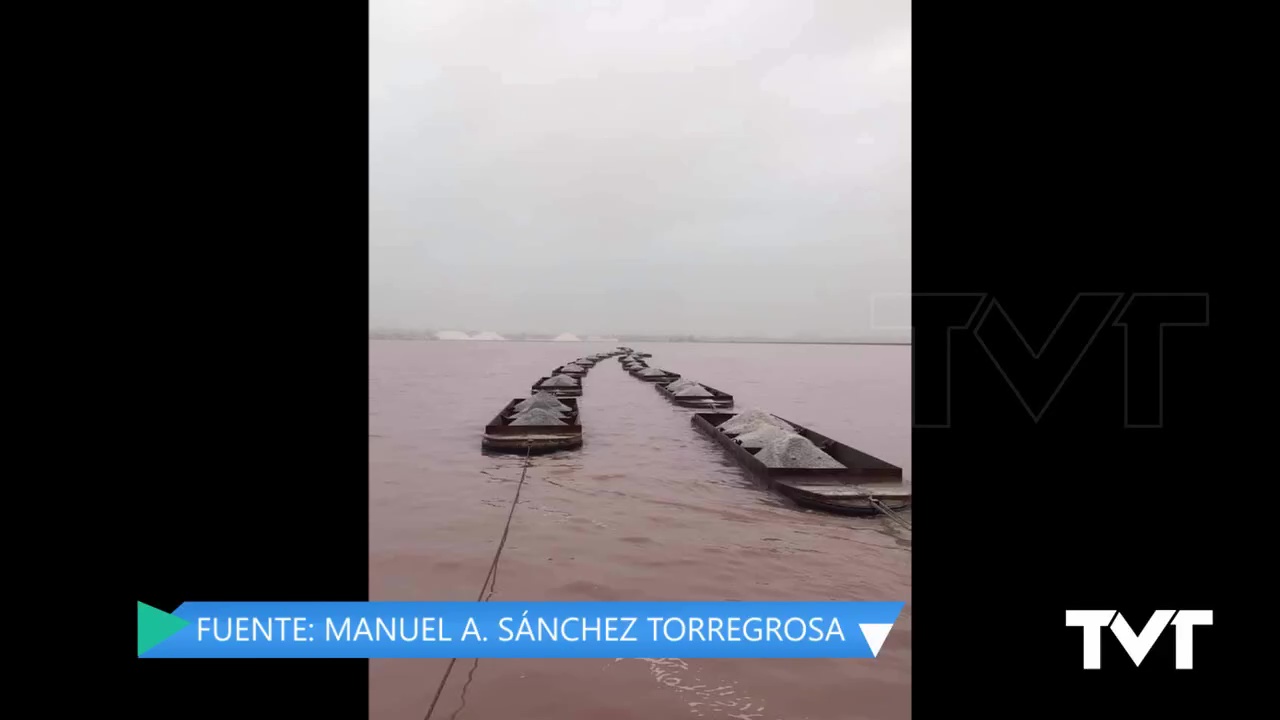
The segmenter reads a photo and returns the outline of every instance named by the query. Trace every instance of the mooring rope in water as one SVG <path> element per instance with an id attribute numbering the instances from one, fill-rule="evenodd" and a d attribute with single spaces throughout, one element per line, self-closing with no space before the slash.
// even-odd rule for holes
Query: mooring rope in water
<path id="1" fill-rule="evenodd" d="M 869 502 L 888 517 L 903 525 L 906 529 L 911 530 L 911 525 L 895 512 L 890 509 L 877 499 L 873 497 L 869 497 Z"/>
<path id="2" fill-rule="evenodd" d="M 488 573 L 477 597 L 477 602 L 482 602 L 488 599 L 485 594 L 492 584 L 496 586 L 496 573 L 500 558 L 506 542 L 516 506 L 529 468 L 532 443 L 530 442 L 527 449 L 521 474 L 506 523 Z M 430 720 L 457 659 L 452 657 L 423 720 Z M 492 596 L 491 589 L 488 597 Z"/>

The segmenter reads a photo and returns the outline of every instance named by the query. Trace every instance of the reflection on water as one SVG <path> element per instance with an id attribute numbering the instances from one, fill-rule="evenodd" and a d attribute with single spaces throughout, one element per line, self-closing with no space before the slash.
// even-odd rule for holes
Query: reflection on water
<path id="1" fill-rule="evenodd" d="M 884 518 L 851 518 L 804 510 L 758 485 L 688 422 L 691 411 L 670 405 L 652 386 L 630 377 L 612 359 L 601 362 L 584 378 L 582 449 L 533 457 L 502 557 L 494 600 L 906 600 L 908 605 L 876 660 L 531 660 L 493 659 L 457 662 L 435 712 L 437 718 L 735 718 L 743 720 L 910 717 L 910 532 Z M 527 396 L 533 380 L 574 357 L 613 348 L 590 343 L 505 343 L 370 341 L 370 598 L 374 600 L 474 600 L 485 579 L 519 481 L 523 456 L 482 454 L 479 437 L 485 424 L 511 398 Z M 737 409 L 759 406 L 901 466 L 910 479 L 910 349 L 906 347 L 650 343 L 651 362 L 736 395 Z M 370 664 L 371 718 L 422 720 L 448 660 L 372 660 Z"/>

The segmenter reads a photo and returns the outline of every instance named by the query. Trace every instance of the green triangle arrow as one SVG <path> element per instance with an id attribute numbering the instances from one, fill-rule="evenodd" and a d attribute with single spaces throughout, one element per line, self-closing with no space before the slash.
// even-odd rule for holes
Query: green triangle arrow
<path id="1" fill-rule="evenodd" d="M 185 620 L 138 601 L 138 656 L 142 654 L 190 624 Z"/>

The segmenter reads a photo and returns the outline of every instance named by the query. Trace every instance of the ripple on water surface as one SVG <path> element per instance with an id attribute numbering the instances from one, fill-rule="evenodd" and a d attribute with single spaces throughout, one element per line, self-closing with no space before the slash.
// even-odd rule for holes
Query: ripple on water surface
<path id="1" fill-rule="evenodd" d="M 850 518 L 799 509 L 777 494 L 762 489 L 689 424 L 689 410 L 676 407 L 610 359 L 597 364 L 582 381 L 583 448 L 533 458 L 503 553 L 493 600 L 904 600 L 909 602 L 875 662 L 836 660 L 482 660 L 457 662 L 435 713 L 447 719 L 463 706 L 457 720 L 493 718 L 781 718 L 893 720 L 910 717 L 910 533 L 885 520 Z M 483 454 L 479 448 L 481 428 L 512 398 L 528 396 L 532 381 L 573 358 L 613 348 L 604 344 L 371 341 L 369 390 L 370 516 L 370 598 L 374 600 L 474 600 L 484 581 L 520 477 L 523 457 Z M 910 479 L 910 349 L 906 347 L 649 343 L 653 363 L 735 395 L 738 409 L 760 407 L 901 466 Z M 370 660 L 371 718 L 421 720 L 448 660 Z"/>

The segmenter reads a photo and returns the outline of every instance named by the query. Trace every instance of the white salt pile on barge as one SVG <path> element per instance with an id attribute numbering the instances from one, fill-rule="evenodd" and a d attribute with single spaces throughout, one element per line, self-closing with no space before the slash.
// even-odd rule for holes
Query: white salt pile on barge
<path id="1" fill-rule="evenodd" d="M 754 456 L 767 467 L 774 468 L 809 469 L 842 468 L 846 467 L 822 451 L 808 439 L 796 434 L 792 434 L 776 439 L 768 444 Z"/>
<path id="2" fill-rule="evenodd" d="M 732 434 L 744 434 L 757 429 L 762 425 L 773 425 L 789 431 L 794 430 L 789 424 L 777 417 L 758 409 L 753 408 L 737 415 L 719 426 L 722 431 Z"/>
<path id="3" fill-rule="evenodd" d="M 754 430 L 739 435 L 735 438 L 743 447 L 751 449 L 760 449 L 776 441 L 797 434 L 786 429 L 771 424 L 761 424 Z"/>
<path id="4" fill-rule="evenodd" d="M 697 383 L 689 378 L 680 378 L 664 386 L 670 391 L 675 392 L 680 390 L 688 386 Z"/>
<path id="5" fill-rule="evenodd" d="M 570 363 L 563 366 L 561 370 L 568 372 L 581 372 L 585 369 L 583 367 L 575 363 Z"/>
<path id="6" fill-rule="evenodd" d="M 639 371 L 640 376 L 651 377 L 666 375 L 669 373 L 661 369 L 651 367 L 647 367 Z"/>
<path id="7" fill-rule="evenodd" d="M 710 397 L 711 393 L 704 387 L 696 383 L 693 383 L 675 392 L 676 397 Z"/>
<path id="8" fill-rule="evenodd" d="M 558 414 L 548 410 L 540 408 L 533 408 L 519 414 L 510 424 L 514 426 L 562 426 L 566 424 Z"/>
<path id="9" fill-rule="evenodd" d="M 527 410 L 536 408 L 545 409 L 557 412 L 572 412 L 572 408 L 562 402 L 554 395 L 545 391 L 539 391 L 530 397 L 516 404 L 513 408 L 516 412 L 521 412 Z"/>
<path id="10" fill-rule="evenodd" d="M 577 379 L 567 375 L 560 374 L 551 376 L 540 384 L 541 387 L 576 387 L 580 384 Z"/>
<path id="11" fill-rule="evenodd" d="M 569 417 L 571 413 L 548 408 L 532 408 L 511 413 L 506 416 L 509 420 L 519 417 L 535 410 L 551 414 L 560 419 L 565 419 Z"/>

